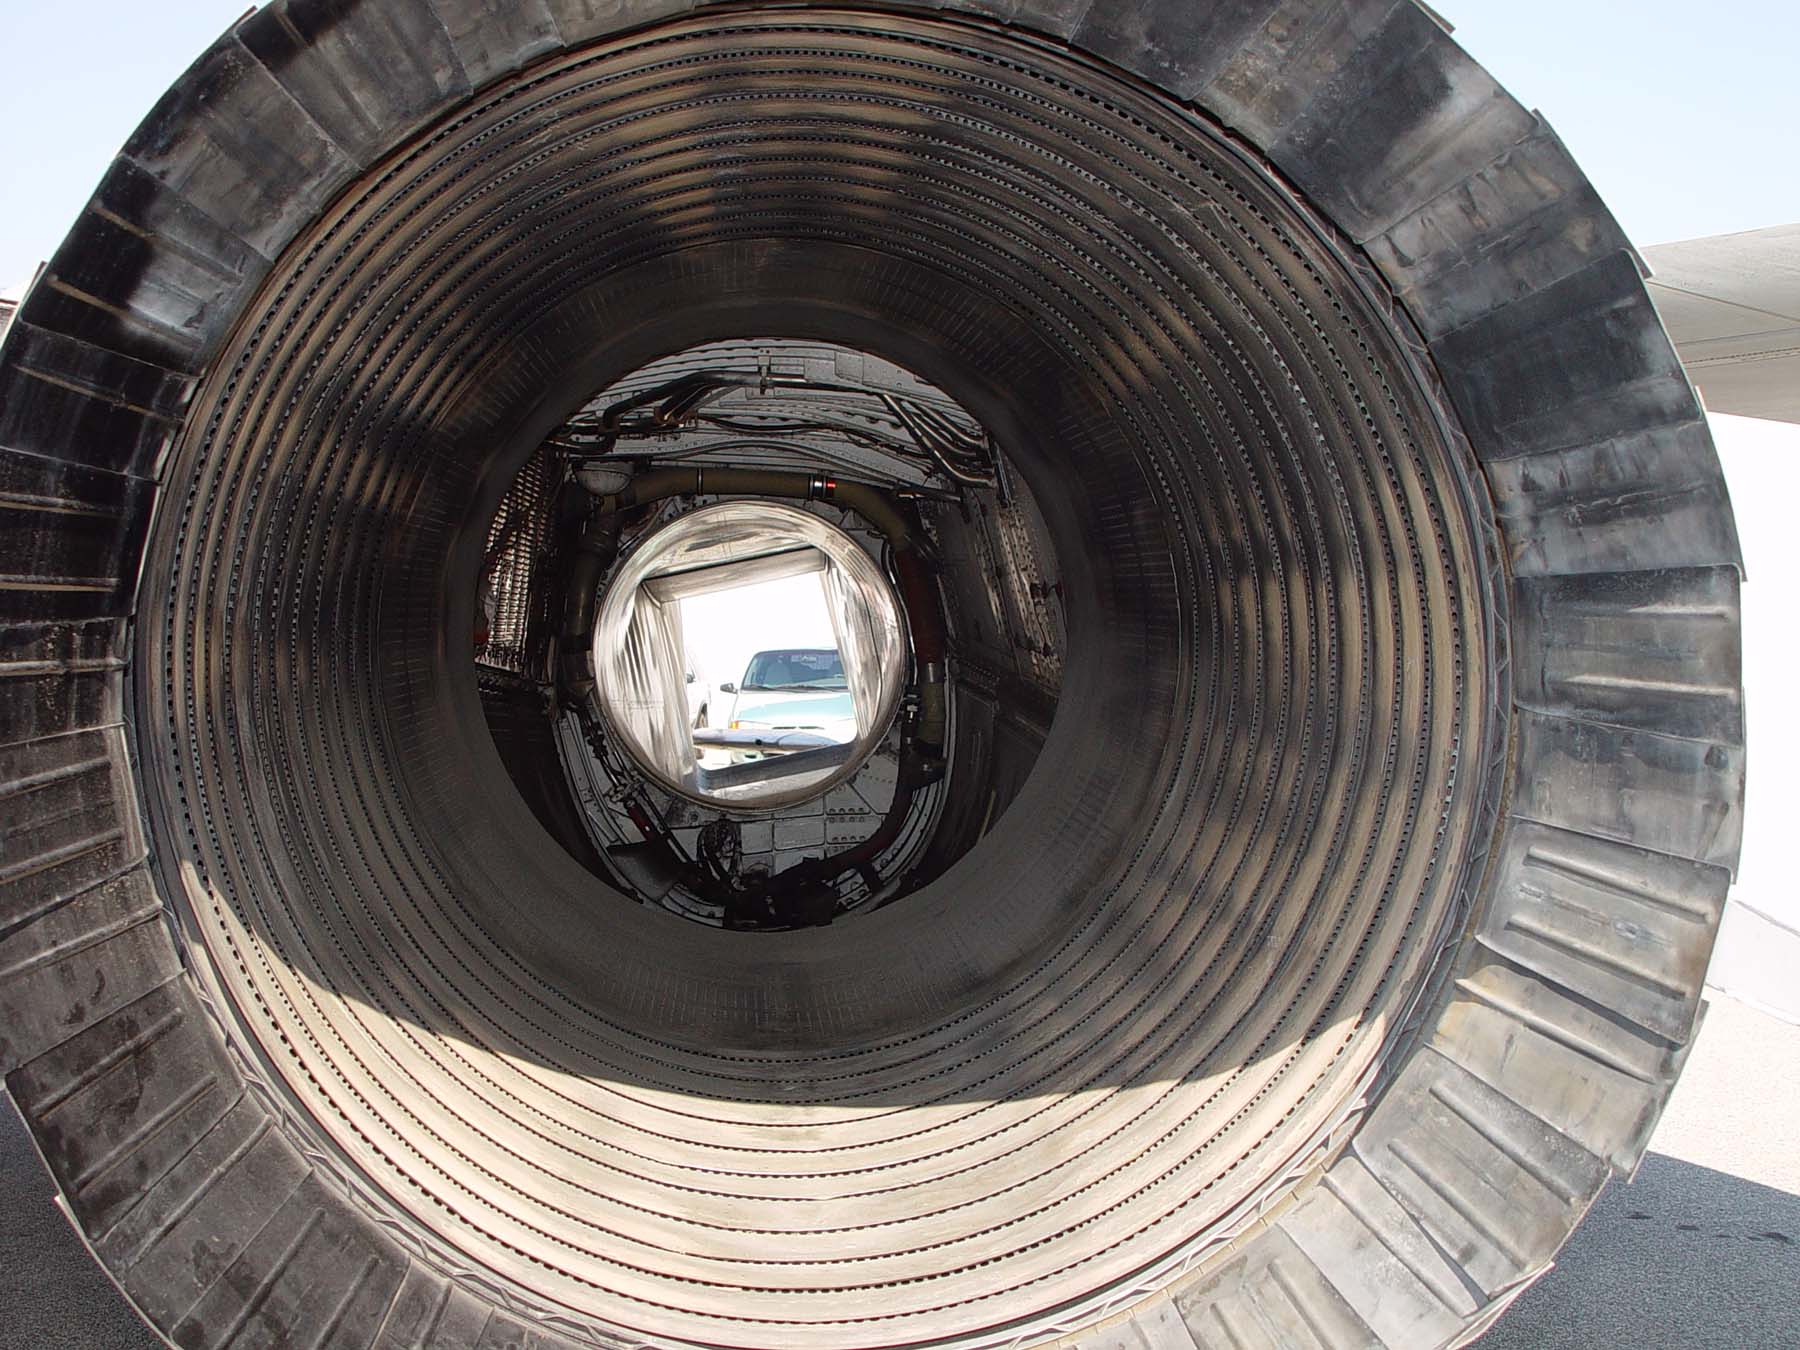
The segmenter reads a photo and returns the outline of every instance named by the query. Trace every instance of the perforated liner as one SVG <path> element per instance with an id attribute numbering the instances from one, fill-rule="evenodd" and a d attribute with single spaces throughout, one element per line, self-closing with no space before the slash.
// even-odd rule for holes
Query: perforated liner
<path id="1" fill-rule="evenodd" d="M 206 977 L 323 1148 L 360 1178 L 376 1211 L 517 1302 L 560 1308 L 572 1333 L 745 1346 L 843 1347 L 1020 1336 L 1232 1231 L 1317 1151 L 1400 1038 L 1491 829 L 1496 712 L 1489 568 L 1462 464 L 1385 306 L 1283 188 L 1203 125 L 1070 57 L 986 30 L 822 13 L 713 15 L 545 65 L 495 90 L 373 171 L 288 252 L 201 392 L 169 472 L 143 592 L 144 747 Z M 882 351 L 945 387 L 1011 446 L 1044 509 L 1069 589 L 1064 701 L 1032 782 L 982 844 L 932 887 L 841 931 L 733 936 L 613 902 L 535 828 L 483 745 L 462 596 L 482 494 L 609 372 L 733 331 L 783 331 Z"/>
<path id="2" fill-rule="evenodd" d="M 478 573 L 474 657 L 479 664 L 521 675 L 543 675 L 544 652 L 529 647 L 535 607 L 541 608 L 548 590 L 535 575 L 547 547 L 550 516 L 547 502 L 549 453 L 541 449 L 526 461 L 505 494 L 490 526 Z M 537 630 L 547 632 L 546 616 L 538 615 Z"/>

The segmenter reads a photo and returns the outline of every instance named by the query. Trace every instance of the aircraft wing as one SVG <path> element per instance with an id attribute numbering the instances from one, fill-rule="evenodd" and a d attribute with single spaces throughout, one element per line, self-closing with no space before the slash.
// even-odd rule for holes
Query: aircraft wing
<path id="1" fill-rule="evenodd" d="M 1800 424 L 1800 223 L 1647 247 L 1641 252 L 1654 273 L 1648 287 L 1682 360 L 1709 410 Z"/>

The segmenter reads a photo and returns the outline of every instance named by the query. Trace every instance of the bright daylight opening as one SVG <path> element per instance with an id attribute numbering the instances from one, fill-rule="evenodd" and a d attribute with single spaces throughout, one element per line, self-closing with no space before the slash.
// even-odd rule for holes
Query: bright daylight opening
<path id="1" fill-rule="evenodd" d="M 593 640 L 597 698 L 608 725 L 639 766 L 668 789 L 701 803 L 750 808 L 781 806 L 820 794 L 854 774 L 888 733 L 899 698 L 906 658 L 897 602 L 875 559 L 844 531 L 793 506 L 755 500 L 718 503 L 679 517 L 643 543 L 621 566 L 602 602 Z M 716 693 L 702 675 L 709 670 L 723 671 Z"/>

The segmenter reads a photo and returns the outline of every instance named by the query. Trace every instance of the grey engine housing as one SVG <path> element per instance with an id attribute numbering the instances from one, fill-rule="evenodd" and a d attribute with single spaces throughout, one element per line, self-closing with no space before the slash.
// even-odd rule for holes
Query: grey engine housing
<path id="1" fill-rule="evenodd" d="M 1506 96 L 1412 0 L 1032 0 L 896 9 L 547 0 L 290 0 L 247 15 L 194 65 L 136 132 L 18 314 L 0 353 L 0 676 L 0 1065 L 88 1243 L 147 1319 L 180 1346 L 816 1345 L 961 1344 L 1443 1346 L 1476 1335 L 1546 1264 L 1608 1176 L 1633 1168 L 1684 1057 L 1740 831 L 1743 772 L 1735 528 L 1700 408 L 1645 295 L 1636 256 L 1549 128 Z M 472 555 L 513 468 L 610 375 L 687 344 L 762 332 L 868 346 L 951 389 L 1015 456 L 1043 506 L 1067 582 L 1072 652 L 1056 722 L 1014 810 L 931 887 L 857 922 L 787 934 L 725 935 L 607 900 L 541 830 L 498 768 L 454 634 L 470 630 Z"/>

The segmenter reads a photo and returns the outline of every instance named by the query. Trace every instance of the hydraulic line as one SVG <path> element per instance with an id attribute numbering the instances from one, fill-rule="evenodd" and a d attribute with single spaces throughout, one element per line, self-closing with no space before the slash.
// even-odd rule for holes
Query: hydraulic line
<path id="1" fill-rule="evenodd" d="M 897 553 L 913 547 L 914 531 L 889 494 L 881 488 L 803 472 L 704 466 L 651 468 L 636 475 L 627 487 L 602 502 L 602 511 L 617 511 L 678 495 L 709 493 L 721 495 L 760 495 L 837 502 L 853 510 L 889 539 Z"/>
<path id="2" fill-rule="evenodd" d="M 566 580 L 566 598 L 560 644 L 561 684 L 566 694 L 577 702 L 592 694 L 596 683 L 590 646 L 596 617 L 600 582 L 618 555 L 623 516 L 618 512 L 593 512 L 576 537 Z"/>

